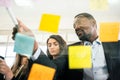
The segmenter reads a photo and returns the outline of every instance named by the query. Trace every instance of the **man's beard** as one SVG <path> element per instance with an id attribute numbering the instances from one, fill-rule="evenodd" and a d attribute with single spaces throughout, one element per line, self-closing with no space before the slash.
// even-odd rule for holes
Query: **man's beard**
<path id="1" fill-rule="evenodd" d="M 89 41 L 90 40 L 90 36 L 92 35 L 88 34 L 86 34 L 83 30 L 83 32 L 82 36 L 80 36 L 78 35 L 79 40 L 84 41 Z"/>

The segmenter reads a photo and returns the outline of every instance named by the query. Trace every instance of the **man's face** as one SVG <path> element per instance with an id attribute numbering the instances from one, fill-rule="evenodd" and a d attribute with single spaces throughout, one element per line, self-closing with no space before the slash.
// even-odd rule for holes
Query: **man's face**
<path id="1" fill-rule="evenodd" d="M 91 20 L 90 20 L 85 17 L 81 17 L 83 18 L 75 18 L 74 23 L 74 28 L 77 35 L 80 40 L 85 41 L 89 41 L 92 35 L 94 30 L 94 26 Z"/>

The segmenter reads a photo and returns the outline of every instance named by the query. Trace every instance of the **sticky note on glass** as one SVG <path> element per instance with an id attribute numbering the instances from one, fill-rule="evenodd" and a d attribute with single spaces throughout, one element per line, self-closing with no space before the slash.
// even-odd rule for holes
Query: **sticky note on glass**
<path id="1" fill-rule="evenodd" d="M 34 38 L 20 33 L 17 33 L 15 37 L 14 51 L 15 52 L 22 55 L 30 57 L 31 56 L 33 52 L 34 42 Z"/>
<path id="2" fill-rule="evenodd" d="M 120 32 L 120 24 L 119 26 L 119 34 Z"/>
<path id="3" fill-rule="evenodd" d="M 92 67 L 91 58 L 91 47 L 89 46 L 70 46 L 69 49 L 69 68 L 72 69 L 86 68 L 91 68 Z"/>
<path id="4" fill-rule="evenodd" d="M 29 75 L 28 80 L 53 80 L 54 75 L 56 70 L 53 68 L 46 66 L 38 64 L 34 63 L 36 64 L 33 64 L 32 68 Z"/>
<path id="5" fill-rule="evenodd" d="M 39 27 L 39 30 L 48 32 L 57 33 L 58 33 L 58 28 L 60 20 L 60 16 L 59 15 L 47 14 L 43 14 L 41 20 Z"/>
<path id="6" fill-rule="evenodd" d="M 100 37 L 99 35 L 100 41 L 105 42 L 114 42 L 118 41 L 119 35 L 119 31 L 120 23 L 116 22 L 103 22 L 105 23 L 100 23 L 100 29 L 99 33 Z"/>
<path id="7" fill-rule="evenodd" d="M 7 7 L 9 7 L 11 4 L 11 0 L 0 0 L 0 6 Z"/>
<path id="8" fill-rule="evenodd" d="M 104 10 L 108 9 L 108 0 L 90 0 L 90 6 L 91 10 Z"/>

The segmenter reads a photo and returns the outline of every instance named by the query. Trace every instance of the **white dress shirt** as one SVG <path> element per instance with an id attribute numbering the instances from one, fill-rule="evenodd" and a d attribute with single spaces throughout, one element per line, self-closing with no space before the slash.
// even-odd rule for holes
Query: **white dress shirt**
<path id="1" fill-rule="evenodd" d="M 86 69 L 88 68 L 84 69 L 84 79 L 82 80 L 107 80 L 108 76 L 108 72 L 105 58 L 102 44 L 99 40 L 96 40 L 96 42 L 95 40 L 91 46 L 92 48 L 92 68 Z M 89 44 L 91 43 L 88 42 L 84 42 L 84 45 Z"/>
<path id="2" fill-rule="evenodd" d="M 35 52 L 33 56 L 31 56 L 31 59 L 34 61 L 38 58 L 41 52 L 41 48 L 38 48 L 36 52 Z"/>

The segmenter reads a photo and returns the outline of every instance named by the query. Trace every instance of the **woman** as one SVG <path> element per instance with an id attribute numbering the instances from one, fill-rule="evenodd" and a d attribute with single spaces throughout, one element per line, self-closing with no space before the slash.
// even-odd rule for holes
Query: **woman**
<path id="1" fill-rule="evenodd" d="M 36 63 L 50 67 L 55 69 L 56 71 L 55 75 L 53 80 L 66 80 L 64 79 L 65 75 L 65 72 L 64 72 L 66 69 L 66 64 L 67 66 L 66 62 L 67 60 L 64 54 L 65 53 L 66 45 L 66 44 L 62 38 L 58 35 L 52 35 L 48 38 L 47 43 L 48 53 L 49 59 L 38 46 L 38 43 L 35 41 L 33 52 L 33 53 L 30 59 L 29 60 L 24 56 L 16 55 L 16 61 L 12 68 L 12 71 L 10 71 L 10 70 L 5 63 L 4 66 L 6 66 L 6 70 L 9 69 L 10 74 L 5 73 L 8 71 L 4 71 L 3 72 L 1 71 L 0 73 L 4 74 L 7 79 L 5 80 L 27 80 L 28 78 L 29 72 L 30 74 L 30 69 L 32 68 L 32 64 Z M 22 22 L 18 20 L 19 25 L 18 30 L 18 31 L 13 29 L 13 38 L 14 40 L 15 35 L 17 32 L 21 32 L 21 33 L 23 32 L 30 33 L 30 36 L 34 36 L 30 29 L 25 26 Z M 53 47 L 54 45 L 57 46 L 53 48 L 55 49 L 51 49 L 52 45 Z M 49 41 L 54 40 L 56 41 L 54 42 L 55 41 L 51 42 Z M 0 67 L 2 70 L 3 70 L 3 67 Z M 21 74 L 17 74 L 18 71 Z M 50 56 L 53 56 L 51 59 Z M 21 72 L 21 71 L 25 71 L 26 72 Z M 22 68 L 23 70 L 20 69 Z M 19 76 L 16 76 L 17 75 Z"/>
<path id="2" fill-rule="evenodd" d="M 47 54 L 50 59 L 55 59 L 61 55 L 64 55 L 65 53 L 66 47 L 67 47 L 66 43 L 63 38 L 59 35 L 51 35 L 47 40 Z"/>
<path id="3" fill-rule="evenodd" d="M 23 79 L 28 77 L 28 75 L 26 75 L 28 70 L 27 71 L 28 67 L 28 58 L 25 56 L 19 55 L 21 54 L 16 54 L 16 58 L 15 62 L 12 67 L 11 69 L 13 73 L 15 79 L 16 78 L 18 80 L 23 80 L 21 79 L 25 80 Z"/>
<path id="4" fill-rule="evenodd" d="M 0 73 L 4 74 L 5 76 L 5 80 L 26 80 L 26 79 L 28 75 L 26 75 L 27 71 L 28 63 L 28 58 L 26 56 L 22 56 L 18 54 L 16 54 L 16 57 L 15 62 L 10 70 L 9 66 L 6 64 L 5 60 L 0 60 Z M 0 80 L 4 80 L 4 76 L 1 75 Z"/>
<path id="5" fill-rule="evenodd" d="M 66 67 L 66 60 L 65 55 L 66 47 L 66 43 L 63 38 L 59 35 L 51 35 L 47 40 L 47 52 L 48 56 L 50 59 L 57 67 L 55 75 L 54 80 L 64 80 Z M 22 80 L 20 79 L 24 80 L 28 77 L 27 72 L 28 71 L 29 73 L 29 70 L 26 69 L 30 69 L 26 67 L 30 67 L 28 65 L 28 58 L 24 56 L 22 56 L 18 54 L 16 56 L 16 60 L 14 61 L 16 61 L 12 68 L 12 71 L 16 80 Z M 20 70 L 22 71 L 18 71 L 22 66 L 23 68 L 23 69 Z M 23 65 L 25 66 L 23 67 L 22 65 Z M 20 73 L 18 74 L 17 72 L 18 72 Z M 25 72 L 22 72 L 23 71 Z"/>
<path id="6" fill-rule="evenodd" d="M 50 61 L 51 59 L 56 66 L 57 66 L 57 70 L 55 76 L 55 80 L 65 80 L 64 77 L 65 79 L 65 75 L 66 69 L 67 68 L 66 61 L 67 61 L 65 55 L 66 51 L 66 47 L 67 47 L 66 43 L 63 38 L 59 35 L 51 35 L 47 40 L 47 54 L 50 59 Z"/>

